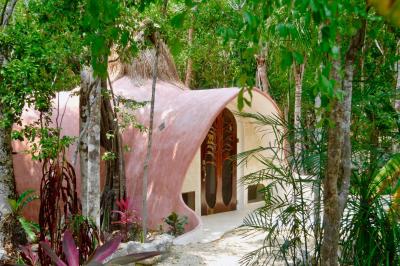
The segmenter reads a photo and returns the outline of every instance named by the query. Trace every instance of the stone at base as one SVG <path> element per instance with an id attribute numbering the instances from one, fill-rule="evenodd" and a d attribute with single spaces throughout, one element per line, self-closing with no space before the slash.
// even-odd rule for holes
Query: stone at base
<path id="1" fill-rule="evenodd" d="M 147 252 L 152 251 L 159 251 L 165 253 L 136 263 L 143 265 L 152 265 L 159 262 L 165 258 L 166 254 L 170 249 L 172 245 L 174 237 L 170 235 L 164 234 L 155 237 L 153 241 L 149 243 L 143 243 L 132 241 L 125 243 L 121 243 L 117 251 L 111 256 L 106 260 L 109 261 L 112 259 L 124 256 L 135 253 Z M 130 263 L 129 265 L 135 265 L 135 263 Z"/>

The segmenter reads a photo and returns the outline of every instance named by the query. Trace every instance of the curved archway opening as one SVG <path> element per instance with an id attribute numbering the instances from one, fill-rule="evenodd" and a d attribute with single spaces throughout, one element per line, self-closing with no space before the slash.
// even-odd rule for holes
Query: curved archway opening
<path id="1" fill-rule="evenodd" d="M 236 210 L 237 173 L 235 156 L 237 152 L 237 126 L 235 117 L 229 109 L 225 108 L 217 117 L 210 128 L 208 133 L 201 146 L 201 215 L 207 215 L 222 212 Z"/>

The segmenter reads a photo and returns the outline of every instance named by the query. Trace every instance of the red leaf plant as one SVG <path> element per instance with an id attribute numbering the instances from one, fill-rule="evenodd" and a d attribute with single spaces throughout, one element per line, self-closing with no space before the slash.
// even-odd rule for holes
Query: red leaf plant
<path id="1" fill-rule="evenodd" d="M 162 254 L 157 251 L 151 252 L 147 252 L 131 254 L 126 256 L 115 258 L 104 264 L 104 261 L 109 257 L 117 250 L 122 238 L 119 236 L 113 239 L 98 247 L 91 256 L 89 260 L 82 265 L 92 266 L 122 264 L 134 262 L 138 261 L 155 256 Z M 66 230 L 63 237 L 62 245 L 62 249 L 66 259 L 64 262 L 50 247 L 49 242 L 45 241 L 41 241 L 40 245 L 44 251 L 51 260 L 56 266 L 79 266 L 79 250 L 75 244 L 73 237 L 70 231 Z"/>
<path id="2" fill-rule="evenodd" d="M 65 150 L 62 150 L 57 158 L 49 159 L 45 159 L 43 165 L 42 171 L 43 173 L 40 190 L 40 207 L 39 214 L 40 236 L 40 240 L 44 242 L 47 236 L 51 247 L 55 252 L 56 254 L 61 255 L 62 251 L 61 242 L 61 237 L 66 225 L 62 226 L 62 221 L 80 213 L 80 205 L 77 194 L 77 184 L 76 175 L 73 167 L 65 158 Z M 43 252 L 41 245 L 39 249 L 39 254 L 41 265 L 45 266 L 50 265 L 50 262 Z"/>
<path id="3" fill-rule="evenodd" d="M 32 251 L 32 247 L 31 245 L 27 245 L 25 246 L 20 246 L 21 251 L 20 254 L 23 260 L 27 265 L 31 266 L 35 266 L 37 265 L 39 261 L 39 257 L 38 254 Z"/>
<path id="4" fill-rule="evenodd" d="M 124 236 L 124 240 L 128 240 L 129 236 L 129 231 L 134 227 L 135 230 L 140 227 L 140 218 L 136 215 L 137 211 L 135 209 L 134 205 L 134 201 L 132 198 L 128 197 L 127 198 L 118 200 L 116 202 L 117 207 L 118 205 L 119 210 L 113 210 L 112 213 L 114 213 L 118 214 L 118 219 L 117 221 L 113 221 L 112 224 L 117 224 L 121 226 L 122 232 Z"/>
<path id="5" fill-rule="evenodd" d="M 63 238 L 62 245 L 62 249 L 66 259 L 65 263 L 51 248 L 48 242 L 44 241 L 40 241 L 40 245 L 55 265 L 60 266 L 79 266 L 79 251 L 75 243 L 72 235 L 70 231 L 66 230 Z M 121 237 L 117 237 L 112 240 L 107 242 L 103 245 L 97 248 L 89 261 L 84 264 L 91 265 L 97 265 L 103 263 L 103 261 L 115 252 L 119 245 L 121 241 Z"/>

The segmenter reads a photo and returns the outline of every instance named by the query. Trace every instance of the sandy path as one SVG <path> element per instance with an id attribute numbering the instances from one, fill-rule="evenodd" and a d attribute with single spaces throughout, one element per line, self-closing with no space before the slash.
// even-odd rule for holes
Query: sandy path
<path id="1" fill-rule="evenodd" d="M 240 265 L 239 260 L 248 253 L 260 247 L 261 247 L 264 237 L 262 234 L 251 234 L 250 236 L 248 231 L 243 229 L 236 229 L 226 233 L 218 240 L 208 243 L 201 243 L 178 246 L 173 246 L 168 257 L 161 262 L 157 264 L 158 266 L 177 265 L 191 266 L 200 265 L 227 266 Z"/>

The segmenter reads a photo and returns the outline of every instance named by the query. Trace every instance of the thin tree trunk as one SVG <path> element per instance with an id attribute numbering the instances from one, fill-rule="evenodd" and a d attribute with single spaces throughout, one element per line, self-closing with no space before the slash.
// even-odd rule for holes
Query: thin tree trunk
<path id="1" fill-rule="evenodd" d="M 340 217 L 342 217 L 345 205 L 347 201 L 347 197 L 349 192 L 352 162 L 351 161 L 351 138 L 350 134 L 351 128 L 351 112 L 352 90 L 353 85 L 354 65 L 354 60 L 346 60 L 345 67 L 345 76 L 343 84 L 344 95 L 343 106 L 344 113 L 343 114 L 343 137 L 344 137 L 341 158 L 342 173 L 338 181 L 339 189 L 339 199 Z"/>
<path id="2" fill-rule="evenodd" d="M 194 32 L 193 25 L 189 28 L 188 33 L 188 44 L 190 53 L 189 54 L 187 61 L 187 65 L 185 81 L 185 86 L 189 88 L 190 88 L 192 79 L 193 77 L 193 73 L 192 64 L 193 66 L 191 51 L 192 51 L 193 41 L 193 34 Z"/>
<path id="3" fill-rule="evenodd" d="M 153 132 L 154 115 L 155 99 L 155 94 L 158 71 L 159 45 L 160 46 L 158 33 L 156 33 L 154 38 L 155 42 L 155 53 L 153 69 L 152 84 L 152 91 L 150 113 L 150 119 L 148 133 L 147 151 L 145 160 L 144 164 L 143 179 L 143 188 L 142 195 L 143 199 L 142 204 L 142 220 L 143 240 L 145 243 L 147 232 L 147 203 L 148 181 L 148 170 L 151 157 L 152 140 Z"/>
<path id="4" fill-rule="evenodd" d="M 320 173 L 315 175 L 315 180 L 313 188 L 314 212 L 314 237 L 316 241 L 316 245 L 319 246 L 321 238 L 321 182 L 321 171 L 318 172 Z M 316 136 L 316 142 L 319 146 L 321 144 L 322 136 L 322 130 L 318 127 L 321 120 L 321 116 L 320 112 L 315 114 L 316 118 L 315 132 Z M 321 94 L 319 93 L 315 98 L 314 109 L 318 111 L 321 107 Z M 319 159 L 319 163 L 321 164 L 321 159 Z M 321 157 L 321 153 L 319 156 Z"/>
<path id="5" fill-rule="evenodd" d="M 16 190 L 14 174 L 13 169 L 12 152 L 11 139 L 11 126 L 0 126 L 0 206 L 4 206 L 0 210 L 0 218 L 2 223 L 4 217 L 8 214 L 10 210 L 8 206 L 8 198 L 16 198 Z M 11 232 L 4 232 L 1 229 L 0 236 L 0 250 L 7 243 L 2 241 L 4 241 L 4 237 L 9 238 L 7 234 Z M 3 113 L 3 107 L 0 102 L 0 121 L 4 120 Z"/>
<path id="6" fill-rule="evenodd" d="M 80 131 L 79 145 L 80 172 L 81 180 L 81 193 L 82 212 L 85 216 L 88 214 L 88 208 L 89 204 L 88 197 L 88 141 L 87 133 L 89 112 L 89 89 L 91 80 L 89 76 L 88 69 L 81 72 L 81 84 L 79 102 L 79 125 Z"/>
<path id="7" fill-rule="evenodd" d="M 7 0 L 5 4 L 3 10 L 1 19 L 2 25 L 3 27 L 7 25 L 8 25 L 16 6 L 17 0 Z"/>
<path id="8" fill-rule="evenodd" d="M 111 212 L 116 209 L 115 203 L 116 199 L 120 199 L 120 178 L 118 164 L 117 138 L 118 134 L 115 130 L 115 118 L 109 97 L 103 97 L 101 101 L 101 136 L 100 138 L 101 146 L 107 152 L 113 153 L 115 155 L 115 159 L 111 158 L 105 159 L 106 169 L 106 177 L 104 189 L 103 188 L 101 199 L 101 226 L 103 231 L 109 232 L 111 223 Z M 108 134 L 112 134 L 112 137 L 107 137 Z M 106 87 L 105 83 L 102 87 Z"/>
<path id="9" fill-rule="evenodd" d="M 104 189 L 102 193 L 101 206 L 101 226 L 104 231 L 110 231 L 112 210 L 117 209 L 116 202 L 117 199 L 121 199 L 125 197 L 125 175 L 124 160 L 122 146 L 122 138 L 119 133 L 118 118 L 118 114 L 115 109 L 117 105 L 114 94 L 111 80 L 108 78 L 110 93 L 111 91 L 111 97 L 103 97 L 102 101 L 101 116 L 101 145 L 107 152 L 111 152 L 115 155 L 115 159 L 109 158 L 111 159 L 106 160 L 106 180 Z M 107 137 L 107 134 L 112 134 L 112 137 Z M 106 83 L 101 86 L 106 88 Z M 110 101 L 112 98 L 113 106 Z"/>
<path id="10" fill-rule="evenodd" d="M 87 158 L 87 172 L 86 180 L 82 178 L 82 203 L 83 215 L 93 218 L 99 229 L 100 227 L 100 200 L 101 196 L 100 189 L 100 153 L 101 107 L 101 80 L 98 78 L 94 78 L 92 70 L 85 69 L 82 74 L 83 82 L 83 87 L 87 88 L 88 101 L 86 107 L 87 115 L 85 123 L 87 123 L 86 131 L 87 147 L 87 154 L 83 149 L 83 156 L 81 155 L 81 168 L 83 158 Z M 83 174 L 85 171 L 85 167 L 80 170 Z"/>
<path id="11" fill-rule="evenodd" d="M 334 266 L 338 265 L 338 253 L 337 255 L 339 238 L 340 216 L 338 189 L 338 178 L 340 174 L 341 150 L 343 143 L 342 121 L 343 115 L 343 109 L 338 99 L 333 99 L 332 109 L 330 113 L 330 120 L 333 122 L 334 126 L 328 129 L 328 146 L 327 155 L 328 159 L 326 176 L 323 181 L 324 193 L 324 210 L 323 225 L 324 235 L 321 248 L 321 264 L 324 265 Z M 339 61 L 335 60 L 333 64 L 333 77 L 335 80 L 337 85 L 341 85 L 340 70 L 341 66 Z"/>
<path id="12" fill-rule="evenodd" d="M 301 115 L 302 93 L 302 85 L 305 67 L 305 63 L 304 63 L 298 66 L 294 62 L 293 66 L 293 70 L 295 82 L 295 93 L 294 116 L 294 120 L 295 138 L 294 151 L 296 159 L 301 153 L 302 145 L 300 129 L 301 129 Z"/>
<path id="13" fill-rule="evenodd" d="M 365 18 L 362 22 L 362 27 L 358 31 L 356 35 L 352 38 L 350 47 L 346 55 L 345 62 L 345 76 L 343 84 L 344 99 L 343 102 L 343 128 L 344 144 L 342 148 L 341 168 L 341 173 L 338 184 L 339 190 L 339 199 L 340 217 L 342 217 L 349 193 L 352 163 L 351 156 L 351 125 L 352 97 L 354 66 L 355 61 L 358 51 L 361 51 L 365 42 L 366 24 Z"/>
<path id="14" fill-rule="evenodd" d="M 123 150 L 123 141 L 122 136 L 120 132 L 118 121 L 118 113 L 116 110 L 117 106 L 117 102 L 115 96 L 112 84 L 109 76 L 108 75 L 108 80 L 110 88 L 110 90 L 113 102 L 113 115 L 115 123 L 115 127 L 114 130 L 116 137 L 116 142 L 118 154 L 117 156 L 118 162 L 119 184 L 119 193 L 118 198 L 122 198 L 126 196 L 126 185 L 125 166 Z"/>
<path id="15" fill-rule="evenodd" d="M 270 84 L 269 83 L 267 75 L 266 59 L 267 55 L 267 48 L 263 48 L 262 47 L 260 55 L 256 55 L 257 68 L 256 75 L 256 87 L 257 87 L 261 90 L 267 93 L 269 93 Z"/>

